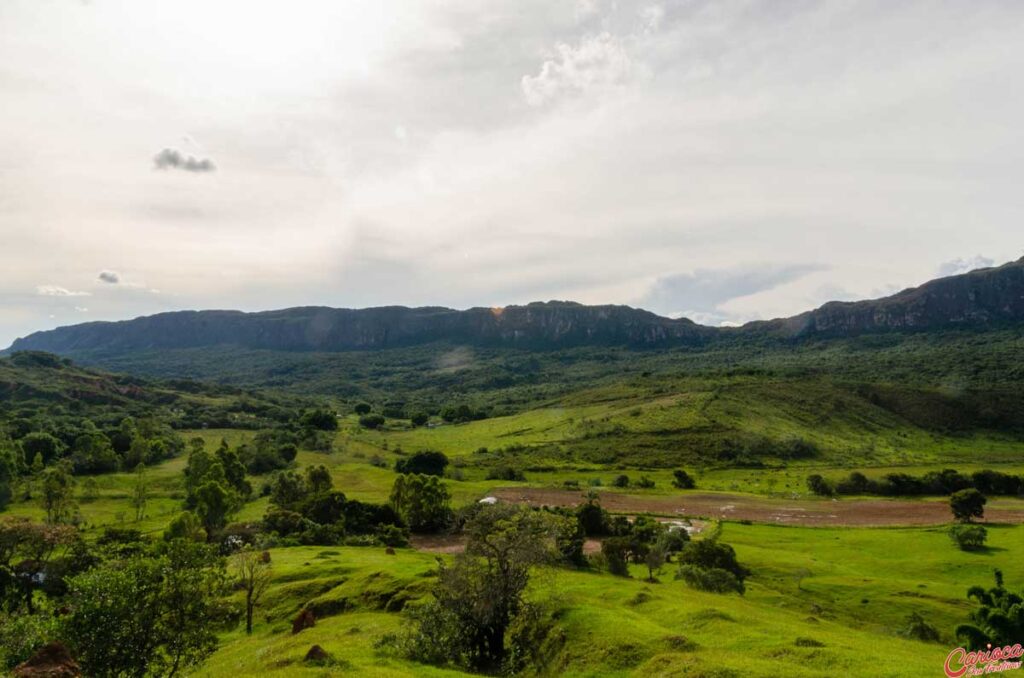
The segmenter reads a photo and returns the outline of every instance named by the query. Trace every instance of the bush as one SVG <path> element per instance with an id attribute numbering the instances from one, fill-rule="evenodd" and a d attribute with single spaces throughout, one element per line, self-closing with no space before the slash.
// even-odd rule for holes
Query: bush
<path id="1" fill-rule="evenodd" d="M 979 518 L 983 517 L 984 506 L 988 500 L 977 489 L 971 488 L 955 492 L 950 498 L 950 507 L 954 517 L 957 521 L 968 523 L 975 517 Z"/>
<path id="2" fill-rule="evenodd" d="M 630 480 L 628 476 L 623 473 L 615 478 L 612 484 L 615 487 L 622 488 L 627 488 L 630 484 Z"/>
<path id="3" fill-rule="evenodd" d="M 644 489 L 650 489 L 655 487 L 655 481 L 646 476 L 641 476 L 637 483 L 637 487 Z"/>
<path id="4" fill-rule="evenodd" d="M 812 474 L 807 477 L 807 486 L 810 491 L 816 495 L 830 497 L 834 495 L 834 490 L 831 484 L 819 474 Z"/>
<path id="5" fill-rule="evenodd" d="M 691 587 L 714 592 L 734 592 L 744 593 L 744 579 L 750 574 L 749 570 L 738 563 L 734 549 L 727 544 L 721 543 L 714 539 L 705 538 L 699 541 L 689 542 L 678 555 L 680 565 L 676 577 L 685 581 Z"/>
<path id="6" fill-rule="evenodd" d="M 631 549 L 631 544 L 629 539 L 625 537 L 613 537 L 605 539 L 602 543 L 602 552 L 610 574 L 621 576 L 629 576 L 628 563 L 627 558 Z"/>
<path id="7" fill-rule="evenodd" d="M 673 486 L 679 489 L 695 489 L 695 482 L 693 479 L 685 470 L 678 469 L 673 472 L 673 480 L 672 482 Z"/>
<path id="8" fill-rule="evenodd" d="M 501 466 L 489 470 L 485 479 L 492 480 L 525 481 L 525 477 L 522 471 L 510 466 Z"/>
<path id="9" fill-rule="evenodd" d="M 359 423 L 362 427 L 373 430 L 381 428 L 385 422 L 385 418 L 383 416 L 374 414 L 370 414 L 359 417 Z"/>
<path id="10" fill-rule="evenodd" d="M 419 474 L 437 476 L 443 476 L 445 469 L 449 464 L 449 460 L 446 455 L 438 451 L 425 450 L 416 453 L 406 458 L 397 460 L 395 464 L 395 472 L 403 474 Z"/>
<path id="11" fill-rule="evenodd" d="M 983 527 L 979 525 L 958 524 L 952 526 L 949 531 L 949 535 L 952 540 L 961 550 L 968 551 L 979 550 L 984 547 L 987 537 L 987 530 Z"/>
<path id="12" fill-rule="evenodd" d="M 393 547 L 405 547 L 409 545 L 408 530 L 391 524 L 383 524 L 378 526 L 377 534 L 377 538 L 384 546 Z"/>
<path id="13" fill-rule="evenodd" d="M 900 633 L 905 637 L 925 642 L 938 642 L 940 638 L 938 630 L 933 626 L 927 623 L 919 613 L 915 612 L 909 615 L 907 619 L 907 625 Z"/>
<path id="14" fill-rule="evenodd" d="M 720 568 L 706 568 L 684 563 L 678 567 L 676 578 L 684 580 L 687 585 L 698 590 L 717 593 L 727 593 L 734 592 L 742 594 L 746 591 L 743 582 L 731 572 Z"/>
<path id="15" fill-rule="evenodd" d="M 354 405 L 353 411 L 358 415 L 362 416 L 370 413 L 372 407 L 367 403 L 361 402 Z"/>

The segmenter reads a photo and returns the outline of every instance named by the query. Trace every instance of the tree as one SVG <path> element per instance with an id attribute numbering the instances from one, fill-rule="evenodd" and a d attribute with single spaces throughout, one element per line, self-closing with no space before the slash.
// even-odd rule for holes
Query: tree
<path id="1" fill-rule="evenodd" d="M 816 495 L 823 496 L 834 496 L 834 489 L 830 483 L 825 478 L 819 474 L 812 474 L 807 477 L 807 486 L 810 491 Z"/>
<path id="2" fill-rule="evenodd" d="M 744 590 L 744 579 L 749 576 L 750 571 L 738 563 L 734 549 L 730 546 L 713 539 L 704 539 L 688 543 L 678 555 L 679 568 L 677 578 L 684 579 L 691 587 L 718 592 L 733 590 L 742 594 Z"/>
<path id="3" fill-rule="evenodd" d="M 987 537 L 987 530 L 980 525 L 956 524 L 950 527 L 949 533 L 950 537 L 953 541 L 961 550 L 968 551 L 979 550 L 984 547 Z"/>
<path id="4" fill-rule="evenodd" d="M 135 480 L 133 488 L 133 492 L 130 501 L 131 505 L 135 511 L 135 522 L 140 521 L 144 515 L 145 508 L 147 503 L 148 493 L 145 472 L 145 465 L 140 462 L 135 468 Z"/>
<path id="5" fill-rule="evenodd" d="M 39 455 L 42 466 L 62 456 L 67 447 L 64 443 L 49 433 L 36 431 L 28 434 L 21 439 L 21 445 L 26 459 L 33 459 Z"/>
<path id="6" fill-rule="evenodd" d="M 99 490 L 99 486 L 95 478 L 89 477 L 83 482 L 82 501 L 92 502 L 99 498 L 100 491 Z"/>
<path id="7" fill-rule="evenodd" d="M 99 678 L 127 676 L 174 676 L 184 669 L 198 664 L 217 648 L 216 630 L 223 625 L 226 610 L 222 602 L 225 581 L 223 561 L 207 546 L 179 540 L 168 544 L 156 556 L 139 556 L 108 562 L 69 579 L 71 613 L 62 618 L 61 634 L 88 675 Z"/>
<path id="8" fill-rule="evenodd" d="M 66 462 L 45 469 L 42 475 L 41 503 L 46 515 L 47 523 L 53 524 L 70 522 L 76 508 L 73 496 L 74 483 Z"/>
<path id="9" fill-rule="evenodd" d="M 467 545 L 465 552 L 456 556 L 451 566 L 440 562 L 438 582 L 434 589 L 434 600 L 419 609 L 407 646 L 409 654 L 416 659 L 433 663 L 454 663 L 475 671 L 491 671 L 501 666 L 507 655 L 505 639 L 511 624 L 522 614 L 529 614 L 531 607 L 523 600 L 532 567 L 555 558 L 552 516 L 544 512 L 534 511 L 507 504 L 486 506 L 466 525 Z"/>
<path id="10" fill-rule="evenodd" d="M 325 409 L 315 409 L 304 412 L 299 420 L 300 426 L 325 431 L 336 431 L 338 428 L 337 418 L 333 412 Z"/>
<path id="11" fill-rule="evenodd" d="M 1014 645 L 1024 639 L 1024 597 L 1011 592 L 1005 588 L 1002 572 L 996 568 L 994 573 L 995 587 L 986 590 L 980 586 L 972 586 L 967 593 L 967 598 L 976 600 L 979 606 L 971 615 L 972 623 L 958 625 L 954 634 L 972 650 L 980 650 L 989 645 L 994 646 Z"/>
<path id="12" fill-rule="evenodd" d="M 171 521 L 163 534 L 164 541 L 170 541 L 176 539 L 183 539 L 195 542 L 205 542 L 207 539 L 207 534 L 200 519 L 191 511 L 184 511 Z"/>
<path id="13" fill-rule="evenodd" d="M 369 414 L 372 408 L 369 404 L 364 402 L 360 402 L 355 405 L 353 409 L 356 414 L 361 416 Z"/>
<path id="14" fill-rule="evenodd" d="M 426 425 L 429 419 L 429 415 L 424 412 L 416 412 L 411 415 L 410 421 L 413 425 L 418 427 Z"/>
<path id="15" fill-rule="evenodd" d="M 439 530 L 447 524 L 450 518 L 450 494 L 446 486 L 435 476 L 403 474 L 397 477 L 393 485 L 389 501 L 392 507 L 413 532 L 429 532 Z"/>
<path id="16" fill-rule="evenodd" d="M 261 552 L 254 550 L 251 546 L 247 546 L 233 556 L 233 564 L 237 582 L 245 593 L 246 633 L 251 635 L 253 613 L 260 600 L 270 585 L 272 576 L 269 552 Z"/>
<path id="17" fill-rule="evenodd" d="M 589 492 L 587 495 L 587 501 L 579 506 L 576 511 L 577 519 L 581 528 L 586 536 L 590 537 L 607 535 L 609 527 L 609 520 L 607 512 L 603 509 L 599 501 L 599 497 L 596 492 Z"/>
<path id="18" fill-rule="evenodd" d="M 971 522 L 973 517 L 983 518 L 984 506 L 987 502 L 987 498 L 976 489 L 972 488 L 962 490 L 958 491 L 951 495 L 950 500 L 950 508 L 955 519 L 960 522 Z"/>
<path id="19" fill-rule="evenodd" d="M 305 481 L 307 489 L 313 494 L 321 494 L 330 491 L 333 485 L 333 481 L 327 468 L 323 465 L 317 466 L 308 466 L 306 469 L 306 476 Z"/>
<path id="20" fill-rule="evenodd" d="M 359 423 L 362 427 L 373 430 L 379 429 L 384 425 L 385 419 L 383 416 L 374 414 L 370 414 L 359 417 Z"/>
<path id="21" fill-rule="evenodd" d="M 600 546 L 610 573 L 614 575 L 629 577 L 628 560 L 631 545 L 629 538 L 619 536 L 606 538 Z"/>
<path id="22" fill-rule="evenodd" d="M 438 476 L 443 476 L 450 459 L 442 452 L 427 450 L 417 452 L 406 458 L 397 460 L 395 464 L 395 472 L 403 474 L 420 474 Z"/>
<path id="23" fill-rule="evenodd" d="M 686 471 L 681 469 L 673 470 L 673 480 L 672 482 L 673 486 L 679 489 L 695 489 L 695 482 L 691 476 Z"/>
<path id="24" fill-rule="evenodd" d="M 17 461 L 13 449 L 7 448 L 0 448 L 0 511 L 4 510 L 12 498 L 14 493 L 13 486 L 17 476 Z"/>
<path id="25" fill-rule="evenodd" d="M 196 493 L 196 511 L 210 539 L 226 525 L 228 516 L 236 510 L 236 502 L 231 492 L 224 485 L 213 480 L 209 480 L 199 487 Z"/>
<path id="26" fill-rule="evenodd" d="M 612 485 L 615 487 L 624 488 L 629 486 L 630 480 L 628 476 L 624 474 L 619 474 L 613 481 Z"/>
<path id="27" fill-rule="evenodd" d="M 289 471 L 277 474 L 272 484 L 270 501 L 279 507 L 293 509 L 307 496 L 308 491 L 304 479 L 295 472 Z"/>
<path id="28" fill-rule="evenodd" d="M 49 563 L 60 553 L 66 550 L 78 540 L 77 530 L 71 526 L 42 524 L 25 518 L 4 516 L 0 520 L 0 600 L 5 601 L 8 611 L 16 611 L 23 601 L 29 614 L 34 612 L 33 599 L 34 591 L 41 586 L 49 574 Z"/>
<path id="29" fill-rule="evenodd" d="M 655 582 L 655 573 L 660 572 L 666 561 L 666 551 L 659 545 L 655 545 L 649 549 L 644 558 L 644 562 L 648 570 L 649 574 L 648 581 Z"/>

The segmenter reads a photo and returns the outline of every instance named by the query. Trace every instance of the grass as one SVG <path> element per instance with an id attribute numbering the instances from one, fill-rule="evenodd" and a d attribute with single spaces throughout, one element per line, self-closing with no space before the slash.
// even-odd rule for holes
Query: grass
<path id="1" fill-rule="evenodd" d="M 549 675 L 599 676 L 662 675 L 695 676 L 765 675 L 822 676 L 920 676 L 941 670 L 952 626 L 967 616 L 966 586 L 988 582 L 996 565 L 1010 572 L 1024 543 L 1024 527 L 993 528 L 990 550 L 980 554 L 960 553 L 939 530 L 822 529 L 726 524 L 721 537 L 736 547 L 741 560 L 754 571 L 745 597 L 696 592 L 673 579 L 670 564 L 656 583 L 647 583 L 645 569 L 635 566 L 629 580 L 589 571 L 549 570 L 536 573 L 532 597 L 554 612 L 554 625 L 543 648 Z M 425 595 L 436 566 L 433 556 L 403 549 L 391 557 L 381 549 L 303 547 L 271 550 L 275 582 L 251 638 L 238 631 L 226 635 L 220 649 L 195 675 L 325 676 L 325 668 L 306 665 L 301 659 L 312 644 L 319 644 L 337 660 L 329 674 L 388 676 L 460 674 L 411 663 L 374 648 L 377 638 L 403 628 L 403 616 L 386 608 L 400 594 L 413 603 Z M 925 644 L 896 635 L 911 611 L 917 611 L 943 631 L 943 644 Z M 327 609 L 314 628 L 291 635 L 290 620 L 307 603 Z M 323 600 L 341 600 L 347 603 L 324 608 Z"/>

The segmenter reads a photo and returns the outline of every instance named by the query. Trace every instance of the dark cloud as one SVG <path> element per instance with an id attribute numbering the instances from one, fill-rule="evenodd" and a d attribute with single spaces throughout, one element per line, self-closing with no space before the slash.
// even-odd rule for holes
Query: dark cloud
<path id="1" fill-rule="evenodd" d="M 194 172 L 198 173 L 215 171 L 216 167 L 211 159 L 207 158 L 197 158 L 191 155 L 186 155 L 176 149 L 170 148 L 163 148 L 154 158 L 154 164 L 157 169 L 178 169 L 190 172 Z"/>
<path id="2" fill-rule="evenodd" d="M 720 307 L 731 300 L 770 290 L 826 268 L 815 264 L 795 264 L 784 266 L 755 265 L 734 269 L 699 270 L 693 272 L 660 277 L 640 305 L 656 312 L 689 317 L 699 322 L 711 324 L 737 320 L 731 314 Z"/>
<path id="3" fill-rule="evenodd" d="M 938 269 L 939 276 L 950 276 L 964 273 L 981 268 L 987 268 L 992 266 L 996 263 L 993 259 L 979 255 L 968 258 L 959 258 L 942 263 Z"/>
<path id="4" fill-rule="evenodd" d="M 117 284 L 120 282 L 120 278 L 119 274 L 113 271 L 108 270 L 104 270 L 99 273 L 98 278 L 102 282 L 110 284 Z"/>

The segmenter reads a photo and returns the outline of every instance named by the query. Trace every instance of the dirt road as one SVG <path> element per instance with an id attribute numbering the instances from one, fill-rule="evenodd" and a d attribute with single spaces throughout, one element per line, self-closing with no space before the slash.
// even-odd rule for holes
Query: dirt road
<path id="1" fill-rule="evenodd" d="M 940 500 L 881 499 L 833 500 L 808 499 L 788 500 L 737 494 L 695 492 L 669 496 L 636 496 L 610 492 L 600 492 L 600 501 L 605 508 L 616 513 L 651 513 L 669 516 L 686 516 L 743 520 L 766 523 L 817 526 L 841 525 L 860 526 L 913 526 L 946 524 L 952 521 L 947 501 Z M 489 493 L 500 500 L 537 506 L 572 506 L 583 502 L 583 492 L 570 490 L 537 488 L 500 488 Z M 984 522 L 1024 524 L 1024 503 L 1016 500 L 991 499 L 985 509 Z"/>

